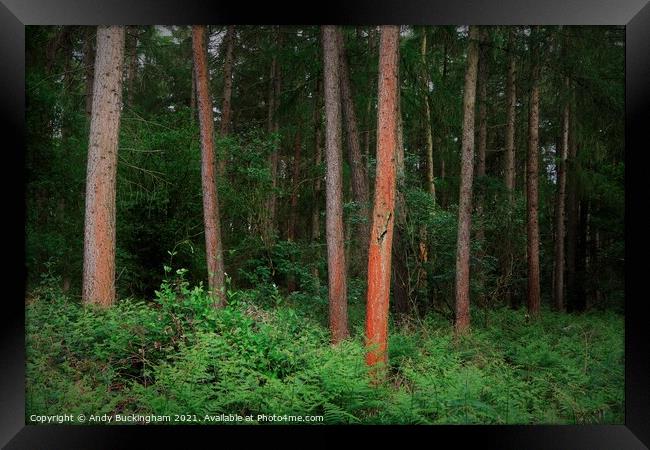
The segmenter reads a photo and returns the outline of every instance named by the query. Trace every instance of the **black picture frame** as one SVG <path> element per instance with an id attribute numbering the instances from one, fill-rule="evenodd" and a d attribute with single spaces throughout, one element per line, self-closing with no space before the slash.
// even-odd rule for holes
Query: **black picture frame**
<path id="1" fill-rule="evenodd" d="M 5 236 L 24 236 L 24 174 L 17 167 L 24 168 L 25 58 L 25 25 L 162 24 L 342 24 L 378 24 L 579 25 L 626 25 L 626 268 L 632 267 L 632 250 L 639 247 L 641 234 L 632 232 L 638 225 L 630 219 L 633 207 L 644 195 L 631 187 L 632 180 L 641 179 L 632 173 L 643 169 L 638 157 L 649 148 L 644 130 L 650 122 L 650 4 L 645 0 L 503 0 L 499 1 L 457 0 L 360 1 L 356 3 L 333 1 L 311 5 L 269 2 L 258 5 L 241 2 L 202 2 L 198 0 L 122 0 L 110 2 L 103 0 L 0 0 L 0 101 L 2 136 L 14 138 L 5 147 L 4 193 L 8 222 Z M 630 295 L 639 284 L 627 270 L 626 274 L 625 337 L 625 425 L 581 426 L 451 426 L 414 427 L 347 427 L 345 431 L 362 432 L 383 440 L 389 436 L 403 438 L 407 432 L 425 433 L 430 446 L 451 439 L 455 447 L 471 441 L 488 448 L 642 449 L 650 447 L 650 355 L 648 349 L 648 328 L 643 312 L 644 294 Z M 0 444 L 9 449 L 26 448 L 130 448 L 134 438 L 146 439 L 148 447 L 158 446 L 152 441 L 183 442 L 183 449 L 190 443 L 182 432 L 190 430 L 215 443 L 224 443 L 225 438 L 247 439 L 253 432 L 249 427 L 127 426 L 101 426 L 25 425 L 25 378 L 24 296 L 25 292 L 24 241 L 14 238 L 4 239 L 15 246 L 3 259 L 11 261 L 13 268 L 5 276 L 1 333 Z M 290 440 L 287 432 L 306 428 L 258 427 L 253 431 L 265 434 L 271 432 L 284 441 Z M 329 435 L 330 427 L 310 427 L 308 432 Z"/>

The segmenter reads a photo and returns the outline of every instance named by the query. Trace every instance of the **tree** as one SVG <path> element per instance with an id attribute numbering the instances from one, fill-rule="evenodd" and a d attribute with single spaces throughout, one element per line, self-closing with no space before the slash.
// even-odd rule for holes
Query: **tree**
<path id="1" fill-rule="evenodd" d="M 235 32 L 233 25 L 229 25 L 224 38 L 225 51 L 224 70 L 224 76 L 223 99 L 221 115 L 220 132 L 221 137 L 225 137 L 229 134 L 231 125 L 231 109 L 232 87 L 233 60 Z M 219 175 L 223 176 L 225 169 L 225 156 L 219 160 Z"/>
<path id="2" fill-rule="evenodd" d="M 531 33 L 532 64 L 531 69 L 531 83 L 529 113 L 529 135 L 527 165 L 526 193 L 527 197 L 527 248 L 528 278 L 527 301 L 529 315 L 533 317 L 539 315 L 540 301 L 540 277 L 539 254 L 539 224 L 538 220 L 539 174 L 539 77 L 540 70 L 539 59 L 539 29 L 536 25 Z"/>
<path id="3" fill-rule="evenodd" d="M 566 164 L 568 152 L 569 140 L 569 104 L 566 100 L 563 110 L 562 119 L 562 140 L 560 148 L 560 154 L 557 160 L 557 197 L 555 215 L 555 251 L 554 278 L 555 282 L 554 295 L 555 308 L 561 312 L 564 308 L 564 287 L 565 247 L 564 243 L 565 235 L 565 208 L 566 186 Z M 565 88 L 569 89 L 569 79 L 565 77 Z"/>
<path id="4" fill-rule="evenodd" d="M 330 327 L 333 344 L 338 343 L 349 336 L 347 320 L 347 289 L 346 278 L 343 227 L 342 186 L 341 125 L 341 102 L 339 73 L 340 61 L 336 26 L 322 26 L 322 33 L 324 68 L 324 85 L 326 124 L 325 143 L 326 171 L 326 233 L 328 256 Z"/>
<path id="5" fill-rule="evenodd" d="M 399 26 L 381 26 L 379 52 L 378 111 L 377 144 L 377 164 L 372 224 L 368 258 L 368 282 L 366 324 L 366 343 L 368 350 L 365 361 L 371 368 L 378 364 L 383 365 L 387 362 L 387 345 L 392 243 L 393 234 L 396 182 L 396 154 L 398 143 L 398 125 L 397 121 L 398 99 L 398 72 Z"/>
<path id="6" fill-rule="evenodd" d="M 87 166 L 84 236 L 84 262 L 82 296 L 84 303 L 95 304 L 105 307 L 112 305 L 115 299 L 115 287 L 116 219 L 115 208 L 118 141 L 122 100 L 122 70 L 124 57 L 125 31 L 124 26 L 98 26 L 97 37 L 95 71 Z"/>
<path id="7" fill-rule="evenodd" d="M 367 174 L 361 156 L 357 116 L 352 95 L 350 77 L 345 46 L 344 36 L 340 28 L 337 28 L 337 40 L 340 62 L 340 85 L 343 117 L 345 122 L 349 160 L 351 171 L 351 184 L 354 199 L 359 209 L 359 215 L 363 220 L 358 224 L 359 240 L 361 251 L 361 260 L 365 259 L 370 231 L 369 216 L 369 198 Z"/>
<path id="8" fill-rule="evenodd" d="M 470 322 L 469 306 L 470 280 L 470 241 L 472 198 L 474 136 L 474 115 L 476 92 L 478 57 L 478 40 L 479 34 L 476 26 L 469 26 L 469 39 L 467 55 L 467 63 L 463 101 L 463 130 L 461 148 L 461 162 L 457 244 L 456 267 L 455 312 L 455 328 L 457 333 L 462 334 L 469 330 Z"/>
<path id="9" fill-rule="evenodd" d="M 203 198 L 203 208 L 207 265 L 208 269 L 208 283 L 215 307 L 224 307 L 226 299 L 224 289 L 224 271 L 218 193 L 216 188 L 213 110 L 209 89 L 207 61 L 207 50 L 205 44 L 205 38 L 206 30 L 205 26 L 193 26 L 192 29 L 194 66 L 195 72 L 201 147 L 201 175 Z"/>
<path id="10" fill-rule="evenodd" d="M 505 185 L 507 193 L 508 207 L 508 224 L 511 225 L 512 221 L 512 215 L 510 214 L 514 205 L 514 198 L 516 174 L 515 153 L 515 141 L 516 107 L 517 100 L 516 95 L 516 66 L 514 36 L 514 32 L 511 27 L 508 31 L 508 44 L 507 48 L 508 56 L 508 61 L 506 81 L 506 118 L 505 141 L 505 164 L 504 171 Z M 508 235 L 505 254 L 502 262 L 503 272 L 507 276 L 511 275 L 514 261 L 512 237 Z M 510 283 L 507 284 L 505 296 L 508 304 L 512 305 L 512 289 Z"/>

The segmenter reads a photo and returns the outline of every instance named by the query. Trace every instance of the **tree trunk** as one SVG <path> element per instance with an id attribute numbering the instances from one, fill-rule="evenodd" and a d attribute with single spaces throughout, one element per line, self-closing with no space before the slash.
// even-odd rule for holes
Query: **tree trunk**
<path id="1" fill-rule="evenodd" d="M 508 200 L 511 207 L 513 204 L 513 197 L 515 186 L 515 178 L 516 174 L 515 167 L 515 132 L 516 110 L 516 63 L 514 51 L 514 38 L 512 29 L 509 29 L 508 40 L 508 47 L 509 57 L 506 87 L 506 114 L 505 147 L 505 183 L 508 194 Z"/>
<path id="2" fill-rule="evenodd" d="M 225 47 L 224 75 L 223 101 L 222 105 L 220 129 L 220 136 L 224 137 L 228 135 L 230 131 L 231 121 L 231 108 L 232 86 L 233 59 L 234 45 L 234 25 L 229 25 L 224 40 Z M 219 175 L 222 176 L 225 172 L 225 154 L 223 154 L 219 161 Z"/>
<path id="3" fill-rule="evenodd" d="M 516 96 L 516 63 L 514 49 L 514 35 L 511 27 L 509 28 L 508 35 L 508 50 L 509 56 L 506 85 L 506 119 L 505 142 L 505 183 L 509 208 L 508 219 L 509 226 L 512 226 L 512 210 L 514 206 L 515 176 L 516 176 L 515 163 Z M 511 307 L 514 306 L 512 295 L 511 278 L 514 260 L 513 253 L 513 244 L 512 239 L 509 235 L 506 240 L 506 249 L 504 259 L 502 263 L 502 272 L 506 278 L 507 282 L 505 293 L 506 301 Z"/>
<path id="4" fill-rule="evenodd" d="M 272 245 L 275 241 L 276 225 L 277 196 L 278 177 L 277 174 L 278 169 L 279 149 L 279 142 L 274 148 L 269 158 L 269 162 L 271 179 L 271 190 L 267 202 L 267 217 L 265 229 L 266 241 L 268 246 Z M 276 54 L 274 55 L 271 67 L 271 80 L 269 96 L 268 128 L 270 133 L 278 133 L 279 129 L 279 123 L 278 114 L 280 98 L 281 84 L 281 74 Z M 282 46 L 282 35 L 279 26 L 277 32 L 277 40 L 276 44 L 278 51 Z"/>
<path id="5" fill-rule="evenodd" d="M 88 27 L 87 29 L 84 46 L 84 60 L 86 84 L 85 89 L 85 112 L 89 119 L 91 118 L 92 110 L 95 63 L 96 53 L 95 49 L 96 35 L 97 27 Z"/>
<path id="6" fill-rule="evenodd" d="M 320 166 L 322 163 L 322 126 L 321 128 L 322 110 L 321 98 L 322 92 L 322 80 L 319 78 L 316 83 L 316 90 L 314 98 L 313 124 L 314 128 L 314 142 L 315 164 L 319 171 L 314 182 L 314 200 L 312 206 L 312 230 L 311 235 L 312 241 L 317 247 L 316 258 L 320 261 L 320 247 L 317 242 L 320 240 L 320 220 L 321 198 L 321 185 Z M 313 275 L 318 281 L 319 277 L 318 265 L 314 264 Z"/>
<path id="7" fill-rule="evenodd" d="M 460 183 L 456 267 L 455 314 L 455 329 L 457 334 L 462 334 L 468 331 L 470 326 L 469 298 L 470 290 L 470 238 L 472 203 L 474 131 L 474 115 L 476 95 L 477 70 L 478 60 L 478 30 L 476 26 L 470 26 L 463 104 L 463 126 Z"/>
<path id="8" fill-rule="evenodd" d="M 487 28 L 484 26 L 480 26 L 479 37 L 479 42 L 480 52 L 478 66 L 478 78 L 477 82 L 478 88 L 478 123 L 477 164 L 476 173 L 477 177 L 483 177 L 486 173 L 486 158 L 487 136 L 487 92 L 489 45 L 488 41 L 489 37 Z M 482 200 L 480 194 L 477 200 L 477 209 L 482 210 Z"/>
<path id="9" fill-rule="evenodd" d="M 391 253 L 393 233 L 396 181 L 396 166 L 395 161 L 398 142 L 397 132 L 398 78 L 399 26 L 381 26 L 379 57 L 377 147 L 377 164 L 372 225 L 368 261 L 368 283 L 366 325 L 366 342 L 367 348 L 366 363 L 372 368 L 374 376 L 380 375 L 373 366 L 379 364 L 379 370 L 384 371 L 387 360 L 387 343 L 391 264 Z"/>
<path id="10" fill-rule="evenodd" d="M 193 26 L 193 51 L 196 82 L 202 158 L 201 165 L 201 173 L 203 197 L 203 206 L 208 274 L 208 282 L 215 308 L 225 307 L 226 299 L 224 288 L 224 270 L 218 196 L 216 185 L 215 168 L 214 128 L 212 103 L 209 91 L 209 83 L 207 63 L 207 50 L 205 46 L 205 38 L 206 30 L 205 26 Z"/>
<path id="11" fill-rule="evenodd" d="M 426 29 L 422 29 L 421 54 L 421 58 L 423 66 L 423 74 L 422 78 L 423 82 L 424 108 L 424 114 L 426 142 L 426 159 L 427 163 L 426 168 L 426 176 L 427 190 L 433 200 L 434 205 L 436 201 L 435 194 L 433 152 L 433 140 L 431 126 L 431 114 L 429 102 L 429 87 L 430 79 L 426 62 L 427 46 Z"/>
<path id="12" fill-rule="evenodd" d="M 528 280 L 527 296 L 528 312 L 531 317 L 538 316 L 540 307 L 540 281 L 539 246 L 538 199 L 539 144 L 539 53 L 537 41 L 539 34 L 537 25 L 531 35 L 532 59 L 530 103 L 529 118 L 529 139 L 527 163 L 527 246 Z"/>
<path id="13" fill-rule="evenodd" d="M 358 206 L 359 216 L 365 220 L 357 225 L 361 259 L 366 261 L 370 230 L 370 222 L 368 180 L 360 149 L 360 143 L 357 118 L 352 95 L 348 64 L 345 49 L 344 35 L 340 28 L 336 29 L 340 63 L 340 89 L 341 93 L 343 117 L 345 121 L 349 161 L 351 172 L 351 182 L 353 197 Z"/>
<path id="14" fill-rule="evenodd" d="M 569 105 L 568 102 L 564 105 L 563 116 L 562 139 L 559 158 L 557 158 L 557 195 L 555 215 L 555 235 L 554 298 L 555 308 L 559 311 L 564 310 L 564 264 L 565 213 L 566 179 L 566 169 L 565 169 L 568 152 L 569 140 Z M 569 90 L 569 79 L 565 78 L 565 87 Z"/>
<path id="15" fill-rule="evenodd" d="M 122 70 L 124 57 L 125 31 L 123 26 L 99 26 L 97 30 L 97 52 L 95 65 L 96 75 L 94 79 L 92 112 L 89 139 L 85 208 L 83 284 L 82 295 L 84 303 L 106 307 L 112 305 L 115 299 L 115 257 L 116 245 L 115 240 L 116 226 L 115 207 L 116 191 L 117 157 L 122 97 Z"/>
<path id="16" fill-rule="evenodd" d="M 299 188 L 300 184 L 299 179 L 300 175 L 301 149 L 302 144 L 301 139 L 301 132 L 299 127 L 296 132 L 294 148 L 294 154 L 292 172 L 292 182 L 289 217 L 287 231 L 287 240 L 293 242 L 296 240 L 296 225 L 298 213 L 298 208 Z M 289 274 L 287 282 L 288 291 L 292 292 L 296 290 L 295 276 Z"/>
<path id="17" fill-rule="evenodd" d="M 336 344 L 345 339 L 349 336 L 347 317 L 347 286 L 346 281 L 343 224 L 342 187 L 341 123 L 341 101 L 339 71 L 340 61 L 337 42 L 337 31 L 335 26 L 322 26 L 322 32 L 324 67 L 324 79 L 326 126 L 325 152 L 327 169 L 326 174 L 326 231 L 328 258 L 330 326 L 332 343 Z"/>

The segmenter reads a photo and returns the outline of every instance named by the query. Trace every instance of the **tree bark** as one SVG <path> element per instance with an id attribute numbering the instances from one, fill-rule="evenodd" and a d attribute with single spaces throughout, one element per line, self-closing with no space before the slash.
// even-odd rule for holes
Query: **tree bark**
<path id="1" fill-rule="evenodd" d="M 431 114 L 429 100 L 429 88 L 430 78 L 428 72 L 428 68 L 426 64 L 427 44 L 426 33 L 426 29 L 422 29 L 421 52 L 421 58 L 423 66 L 423 75 L 422 77 L 423 83 L 425 132 L 426 138 L 426 159 L 427 163 L 426 168 L 426 176 L 427 190 L 433 200 L 434 205 L 436 201 L 435 194 L 433 152 L 433 140 L 431 126 Z"/>
<path id="2" fill-rule="evenodd" d="M 516 65 L 514 39 L 514 33 L 511 27 L 508 31 L 508 64 L 506 82 L 506 118 L 505 141 L 505 166 L 504 171 L 508 205 L 508 225 L 512 226 L 512 210 L 514 206 L 515 176 L 516 178 L 515 151 L 516 107 Z M 514 259 L 513 254 L 513 244 L 512 239 L 509 235 L 506 239 L 506 249 L 502 265 L 502 272 L 508 281 L 505 291 L 506 303 L 511 306 L 514 306 L 512 295 L 511 278 Z"/>
<path id="3" fill-rule="evenodd" d="M 99 26 L 97 30 L 97 52 L 95 65 L 96 75 L 94 79 L 92 112 L 90 128 L 87 172 L 84 236 L 84 258 L 82 295 L 84 303 L 107 307 L 113 304 L 115 299 L 115 257 L 116 245 L 115 241 L 116 227 L 115 207 L 116 191 L 117 158 L 122 96 L 122 72 L 124 56 L 125 31 L 123 26 Z"/>
<path id="4" fill-rule="evenodd" d="M 224 41 L 225 46 L 224 77 L 223 100 L 222 106 L 220 129 L 220 136 L 224 137 L 229 134 L 231 125 L 231 109 L 232 87 L 233 62 L 234 44 L 234 37 L 235 31 L 233 25 L 228 25 Z M 225 172 L 225 154 L 219 159 L 219 175 L 222 176 Z"/>
<path id="5" fill-rule="evenodd" d="M 463 126 L 459 202 L 459 209 L 456 266 L 455 315 L 455 331 L 459 334 L 467 333 L 470 326 L 469 298 L 470 290 L 470 240 L 472 201 L 473 166 L 474 160 L 474 115 L 476 95 L 478 56 L 478 30 L 476 26 L 470 26 L 463 104 Z"/>
<path id="6" fill-rule="evenodd" d="M 506 114 L 505 147 L 505 183 L 508 194 L 508 201 L 511 206 L 513 205 L 516 173 L 515 166 L 515 132 L 516 110 L 516 63 L 514 51 L 514 37 L 512 29 L 509 29 L 508 40 L 508 48 L 509 56 L 506 87 Z"/>
<path id="7" fill-rule="evenodd" d="M 564 284 L 565 246 L 564 242 L 565 234 L 565 208 L 566 186 L 566 162 L 568 153 L 569 139 L 569 105 L 567 101 L 564 106 L 563 113 L 562 140 L 559 158 L 557 158 L 557 195 L 555 213 L 555 247 L 554 284 L 554 298 L 555 308 L 559 311 L 564 310 Z M 569 90 L 569 79 L 565 78 L 565 88 Z"/>
<path id="8" fill-rule="evenodd" d="M 378 100 L 377 152 L 377 164 L 372 225 L 368 261 L 368 283 L 366 325 L 366 341 L 367 349 L 366 362 L 372 369 L 374 376 L 380 375 L 373 367 L 379 364 L 380 371 L 384 371 L 387 360 L 387 343 L 391 264 L 391 253 L 393 233 L 396 183 L 396 154 L 398 142 L 397 130 L 398 84 L 398 76 L 399 26 L 381 26 L 379 57 Z"/>
<path id="9" fill-rule="evenodd" d="M 528 146 L 526 191 L 527 195 L 527 246 L 528 280 L 527 296 L 528 312 L 531 317 L 538 316 L 540 307 L 540 281 L 539 246 L 538 199 L 539 152 L 539 53 L 537 40 L 538 36 L 538 26 L 535 26 L 531 36 L 532 58 L 531 83 L 529 121 L 529 141 Z"/>
<path id="10" fill-rule="evenodd" d="M 341 120 L 341 101 L 339 71 L 340 60 L 338 51 L 336 26 L 322 26 L 322 32 L 324 67 L 324 79 L 326 126 L 325 152 L 327 169 L 326 184 L 326 232 L 328 256 L 330 326 L 332 343 L 336 344 L 349 337 L 347 313 L 347 286 L 346 282 L 343 223 L 342 190 Z"/>
<path id="11" fill-rule="evenodd" d="M 352 95 L 348 64 L 345 49 L 344 35 L 340 28 L 337 28 L 337 40 L 340 63 L 340 83 L 343 117 L 345 122 L 349 161 L 351 172 L 351 182 L 353 197 L 359 208 L 359 215 L 365 220 L 358 224 L 357 230 L 361 249 L 361 259 L 366 260 L 370 230 L 370 222 L 368 180 L 360 149 L 360 143 L 357 118 Z"/>
<path id="12" fill-rule="evenodd" d="M 319 171 L 322 163 L 322 129 L 321 125 L 322 115 L 322 106 L 321 102 L 322 90 L 322 80 L 319 78 L 316 83 L 316 89 L 314 99 L 313 121 L 314 131 L 314 144 L 315 164 Z M 320 238 L 320 230 L 321 188 L 321 177 L 319 172 L 314 181 L 314 200 L 312 206 L 312 227 L 311 236 L 312 240 L 317 246 L 317 252 L 316 257 L 320 260 L 320 247 L 317 245 Z M 313 275 L 318 281 L 319 277 L 318 265 L 314 264 Z"/>
<path id="13" fill-rule="evenodd" d="M 214 127 L 212 103 L 209 91 L 209 83 L 207 63 L 207 50 L 205 44 L 206 26 L 192 26 L 194 64 L 196 80 L 198 110 L 201 144 L 201 173 L 203 197 L 203 206 L 208 274 L 208 283 L 215 309 L 225 306 L 226 300 L 224 289 L 224 269 L 218 196 L 216 185 L 215 168 Z"/>

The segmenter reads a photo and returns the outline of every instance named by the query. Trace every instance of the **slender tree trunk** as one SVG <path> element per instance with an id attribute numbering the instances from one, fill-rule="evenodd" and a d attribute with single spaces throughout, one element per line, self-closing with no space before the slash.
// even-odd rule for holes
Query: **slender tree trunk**
<path id="1" fill-rule="evenodd" d="M 371 368 L 379 363 L 382 373 L 387 362 L 387 344 L 389 303 L 391 268 L 391 253 L 393 233 L 396 183 L 396 165 L 395 161 L 398 143 L 397 115 L 398 103 L 398 78 L 399 26 L 381 26 L 379 56 L 377 150 L 377 165 L 375 186 L 373 216 L 368 261 L 368 283 L 366 325 L 366 341 L 367 349 L 366 362 Z M 384 376 L 373 369 L 372 373 L 379 379 Z"/>
<path id="2" fill-rule="evenodd" d="M 463 334 L 469 330 L 470 324 L 469 296 L 470 292 L 470 240 L 472 201 L 472 195 L 474 147 L 474 115 L 476 95 L 478 56 L 478 30 L 476 26 L 470 26 L 463 104 L 463 126 L 459 202 L 458 233 L 456 264 L 455 317 L 455 329 L 457 334 Z"/>
<path id="3" fill-rule="evenodd" d="M 124 57 L 125 31 L 123 26 L 99 26 L 97 30 L 97 53 L 95 65 L 96 76 L 94 80 L 92 113 L 90 126 L 85 207 L 83 284 L 82 295 L 84 303 L 107 307 L 113 304 L 115 297 L 115 282 L 116 220 L 115 213 L 117 158 L 122 96 L 122 70 Z"/>
<path id="4" fill-rule="evenodd" d="M 321 125 L 322 115 L 322 106 L 321 102 L 322 92 L 322 80 L 319 78 L 316 83 L 316 90 L 314 98 L 313 124 L 314 128 L 314 142 L 315 164 L 317 168 L 320 168 L 322 161 L 322 129 Z M 320 226 L 321 194 L 321 177 L 319 173 L 314 182 L 314 201 L 312 205 L 312 232 L 311 234 L 312 240 L 317 246 L 317 259 L 320 260 L 320 246 L 317 244 L 320 239 Z M 313 275 L 318 281 L 319 277 L 318 266 L 314 264 Z"/>
<path id="5" fill-rule="evenodd" d="M 567 217 L 566 230 L 566 259 L 567 291 L 567 309 L 571 311 L 575 310 L 576 296 L 576 261 L 577 249 L 576 244 L 578 240 L 578 179 L 577 142 L 575 134 L 575 109 L 570 112 L 569 153 L 567 160 L 567 189 L 566 212 Z"/>
<path id="6" fill-rule="evenodd" d="M 223 101 L 222 106 L 220 129 L 220 136 L 224 137 L 229 134 L 231 125 L 231 109 L 232 87 L 233 64 L 234 42 L 234 37 L 235 31 L 233 25 L 228 26 L 224 40 L 225 48 L 224 75 Z M 225 154 L 223 154 L 219 161 L 219 175 L 222 176 L 225 172 Z"/>
<path id="7" fill-rule="evenodd" d="M 539 316 L 540 300 L 540 281 L 539 246 L 538 199 L 539 152 L 539 53 L 537 40 L 539 35 L 537 25 L 531 34 L 533 63 L 531 74 L 532 85 L 530 95 L 529 126 L 529 141 L 527 163 L 527 247 L 528 273 L 528 285 L 527 294 L 528 312 L 531 317 Z"/>
<path id="8" fill-rule="evenodd" d="M 343 224 L 342 187 L 341 123 L 341 101 L 339 71 L 340 60 L 338 51 L 336 26 L 322 26 L 322 32 L 324 67 L 324 79 L 326 126 L 325 152 L 327 169 L 326 186 L 326 231 L 328 255 L 329 298 L 330 316 L 330 328 L 332 336 L 332 341 L 335 345 L 349 336 L 347 314 L 347 286 L 346 281 Z"/>
<path id="9" fill-rule="evenodd" d="M 96 52 L 95 50 L 96 34 L 97 27 L 88 27 L 86 33 L 84 48 L 84 60 L 86 84 L 85 87 L 85 113 L 90 120 L 92 112 L 93 96 L 94 76 Z"/>
<path id="10" fill-rule="evenodd" d="M 562 141 L 560 149 L 560 153 L 557 164 L 557 195 L 555 217 L 555 265 L 554 267 L 555 291 L 554 295 L 555 307 L 558 311 L 564 310 L 564 269 L 565 261 L 564 254 L 565 246 L 564 242 L 565 234 L 565 207 L 566 185 L 566 162 L 568 153 L 569 139 L 569 106 L 568 102 L 564 105 L 563 114 Z M 568 77 L 565 81 L 565 89 L 569 89 Z"/>
<path id="11" fill-rule="evenodd" d="M 302 144 L 301 139 L 300 122 L 299 127 L 296 133 L 294 147 L 294 155 L 292 167 L 292 182 L 289 217 L 287 231 L 287 240 L 293 242 L 296 240 L 296 225 L 298 218 L 298 203 L 300 182 L 301 148 Z M 287 282 L 288 291 L 292 292 L 296 290 L 296 283 L 294 275 L 289 275 Z M 292 255 L 292 263 L 294 259 Z"/>
<path id="12" fill-rule="evenodd" d="M 433 140 L 431 126 L 431 114 L 429 100 L 429 88 L 430 78 L 428 72 L 428 67 L 426 63 L 427 46 L 426 29 L 422 29 L 421 52 L 421 58 L 423 66 L 423 75 L 422 77 L 423 83 L 425 132 L 426 138 L 426 159 L 427 163 L 426 170 L 426 174 L 427 190 L 434 202 L 436 201 L 435 194 L 433 152 Z"/>
<path id="13" fill-rule="evenodd" d="M 507 192 L 507 198 L 509 207 L 508 212 L 508 222 L 511 227 L 512 224 L 512 210 L 514 206 L 514 201 L 515 179 L 516 174 L 515 165 L 515 147 L 516 99 L 516 63 L 514 51 L 514 34 L 511 27 L 508 31 L 508 54 L 509 52 L 506 86 L 506 119 L 505 142 L 505 184 Z M 502 271 L 505 275 L 508 282 L 505 293 L 506 300 L 509 305 L 513 306 L 511 279 L 513 264 L 514 262 L 512 237 L 507 237 L 505 257 L 502 263 Z"/>
<path id="14" fill-rule="evenodd" d="M 201 163 L 201 173 L 203 197 L 203 206 L 208 274 L 208 282 L 215 308 L 225 307 L 226 299 L 224 288 L 224 269 L 218 196 L 215 172 L 216 167 L 214 141 L 214 128 L 212 103 L 209 91 L 209 78 L 207 64 L 207 50 L 205 44 L 206 26 L 192 26 L 194 64 L 197 87 L 198 114 L 200 129 L 202 162 Z"/>
<path id="15" fill-rule="evenodd" d="M 277 228 L 276 223 L 277 201 L 278 171 L 279 149 L 279 143 L 278 141 L 269 158 L 269 162 L 271 175 L 271 191 L 268 198 L 267 205 L 267 216 L 266 233 L 267 245 L 272 245 L 275 240 L 275 235 Z M 279 129 L 279 120 L 278 116 L 281 88 L 281 71 L 277 60 L 277 56 L 274 56 L 272 61 L 271 74 L 271 79 L 268 122 L 269 132 L 274 133 L 278 133 Z M 282 48 L 283 41 L 280 27 L 278 27 L 276 45 L 278 49 Z"/>
<path id="16" fill-rule="evenodd" d="M 488 41 L 489 37 L 487 28 L 481 25 L 479 33 L 479 41 L 480 53 L 478 67 L 478 78 L 477 82 L 478 88 L 478 120 L 479 124 L 478 129 L 477 158 L 476 174 L 478 178 L 486 175 L 486 158 L 487 136 L 487 95 L 489 44 Z M 479 194 L 477 209 L 482 210 L 482 199 Z"/>
<path id="17" fill-rule="evenodd" d="M 360 149 L 360 143 L 357 118 L 352 95 L 348 64 L 345 49 L 344 35 L 340 28 L 337 28 L 337 40 L 340 62 L 340 89 L 341 93 L 343 117 L 345 121 L 349 161 L 351 172 L 351 183 L 354 200 L 358 204 L 359 216 L 365 220 L 359 223 L 357 229 L 361 252 L 361 259 L 365 260 L 367 256 L 368 243 L 370 231 L 370 222 L 368 180 Z"/>

